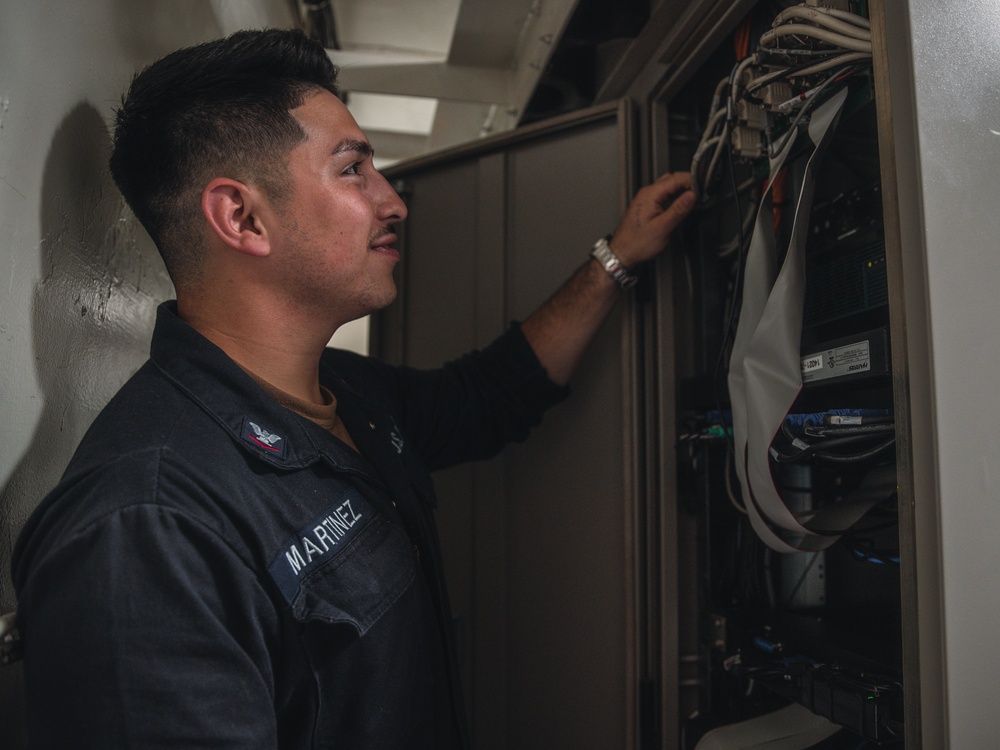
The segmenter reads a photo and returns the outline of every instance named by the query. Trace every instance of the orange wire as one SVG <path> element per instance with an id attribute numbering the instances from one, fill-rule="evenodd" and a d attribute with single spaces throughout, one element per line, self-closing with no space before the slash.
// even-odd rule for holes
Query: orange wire
<path id="1" fill-rule="evenodd" d="M 778 232 L 783 215 L 785 202 L 787 199 L 787 170 L 784 168 L 774 177 L 772 191 L 772 209 L 774 229 Z"/>
<path id="2" fill-rule="evenodd" d="M 741 24 L 737 30 L 734 39 L 734 44 L 736 56 L 739 61 L 743 59 L 749 54 L 750 28 L 750 19 L 746 18 Z"/>

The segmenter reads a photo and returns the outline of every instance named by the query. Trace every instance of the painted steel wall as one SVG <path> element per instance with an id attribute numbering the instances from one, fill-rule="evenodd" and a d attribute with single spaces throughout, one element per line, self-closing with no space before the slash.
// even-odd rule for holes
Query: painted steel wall
<path id="1" fill-rule="evenodd" d="M 996 572 L 1000 563 L 996 534 L 1000 526 L 1000 446 L 991 431 L 1000 406 L 996 374 L 1000 347 L 995 306 L 1000 275 L 998 189 L 1000 178 L 1000 57 L 1000 16 L 995 2 L 909 0 L 906 14 L 887 3 L 887 22 L 910 22 L 908 57 L 911 68 L 919 208 L 906 217 L 922 235 L 923 245 L 903 246 L 923 261 L 924 288 L 906 289 L 914 304 L 907 314 L 908 322 L 922 313 L 929 366 L 923 374 L 910 367 L 910 378 L 926 379 L 928 399 L 912 408 L 926 410 L 928 434 L 922 437 L 936 449 L 936 487 L 918 487 L 915 500 L 931 512 L 931 500 L 936 493 L 938 517 L 926 521 L 939 523 L 940 623 L 942 642 L 946 742 L 952 748 L 993 747 L 1000 727 L 995 707 L 998 685 L 1000 598 Z M 935 556 L 933 547 L 917 553 Z"/>
<path id="2" fill-rule="evenodd" d="M 920 701 L 923 748 L 994 748 L 1000 724 L 995 708 L 1000 650 L 995 627 L 1000 618 L 1000 592 L 996 575 L 1000 554 L 995 536 L 1000 524 L 997 484 L 1000 450 L 990 431 L 1000 403 L 995 374 L 1000 345 L 994 301 L 1000 265 L 997 247 L 1000 225 L 996 194 L 1000 170 L 1000 95 L 998 91 L 1000 23 L 995 2 L 884 0 L 885 34 L 897 173 L 913 455 L 913 508 L 915 521 Z"/>
<path id="3" fill-rule="evenodd" d="M 172 295 L 171 286 L 153 245 L 123 203 L 106 170 L 112 109 L 135 69 L 170 50 L 224 34 L 243 26 L 292 25 L 287 3 L 180 0 L 34 0 L 30 2 L 0 2 L 0 609 L 7 612 L 15 606 L 9 572 L 11 549 L 21 524 L 46 491 L 56 482 L 84 431 L 115 390 L 146 359 L 156 303 Z M 0 745 L 11 750 L 22 746 L 19 667 L 0 667 Z"/>

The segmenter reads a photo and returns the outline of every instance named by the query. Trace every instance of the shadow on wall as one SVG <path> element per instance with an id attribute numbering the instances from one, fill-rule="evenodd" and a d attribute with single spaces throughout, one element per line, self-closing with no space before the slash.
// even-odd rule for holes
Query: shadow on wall
<path id="1" fill-rule="evenodd" d="M 146 360 L 157 302 L 172 296 L 172 288 L 154 246 L 125 205 L 106 168 L 111 138 L 101 114 L 89 103 L 80 103 L 64 118 L 54 136 L 44 168 L 40 206 L 40 275 L 32 299 L 32 340 L 35 369 L 44 404 L 31 443 L 0 493 L 0 612 L 16 607 L 10 577 L 11 554 L 16 537 L 31 511 L 58 480 L 82 436 L 98 412 L 124 382 Z M 0 670 L 0 733 L 5 749 L 24 747 L 20 665 Z"/>

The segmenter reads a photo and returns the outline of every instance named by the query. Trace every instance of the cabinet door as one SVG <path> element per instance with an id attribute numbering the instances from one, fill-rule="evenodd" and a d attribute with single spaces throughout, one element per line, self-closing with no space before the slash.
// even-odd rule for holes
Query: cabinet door
<path id="1" fill-rule="evenodd" d="M 438 515 L 454 612 L 459 624 L 467 705 L 477 748 L 617 748 L 635 746 L 637 708 L 635 579 L 636 455 L 634 326 L 634 298 L 617 308 L 572 381 L 572 398 L 552 410 L 526 444 L 512 446 L 496 459 L 441 472 L 435 477 L 441 500 Z M 428 368 L 492 340 L 512 320 L 522 320 L 586 260 L 594 240 L 614 230 L 631 188 L 629 105 L 623 102 L 590 110 L 388 170 L 411 212 L 402 229 L 401 295 L 396 304 L 373 321 L 373 353 L 390 361 Z"/>

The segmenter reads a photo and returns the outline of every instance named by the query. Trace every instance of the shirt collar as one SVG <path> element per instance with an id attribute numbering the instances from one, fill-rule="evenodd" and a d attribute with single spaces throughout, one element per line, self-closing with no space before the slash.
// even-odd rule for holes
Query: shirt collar
<path id="1" fill-rule="evenodd" d="M 161 372 L 213 418 L 246 452 L 260 460 L 279 468 L 298 470 L 324 457 L 335 469 L 355 472 L 376 479 L 365 461 L 342 446 L 321 428 L 282 406 L 223 351 L 178 316 L 175 300 L 159 305 L 151 346 L 151 360 Z"/>

